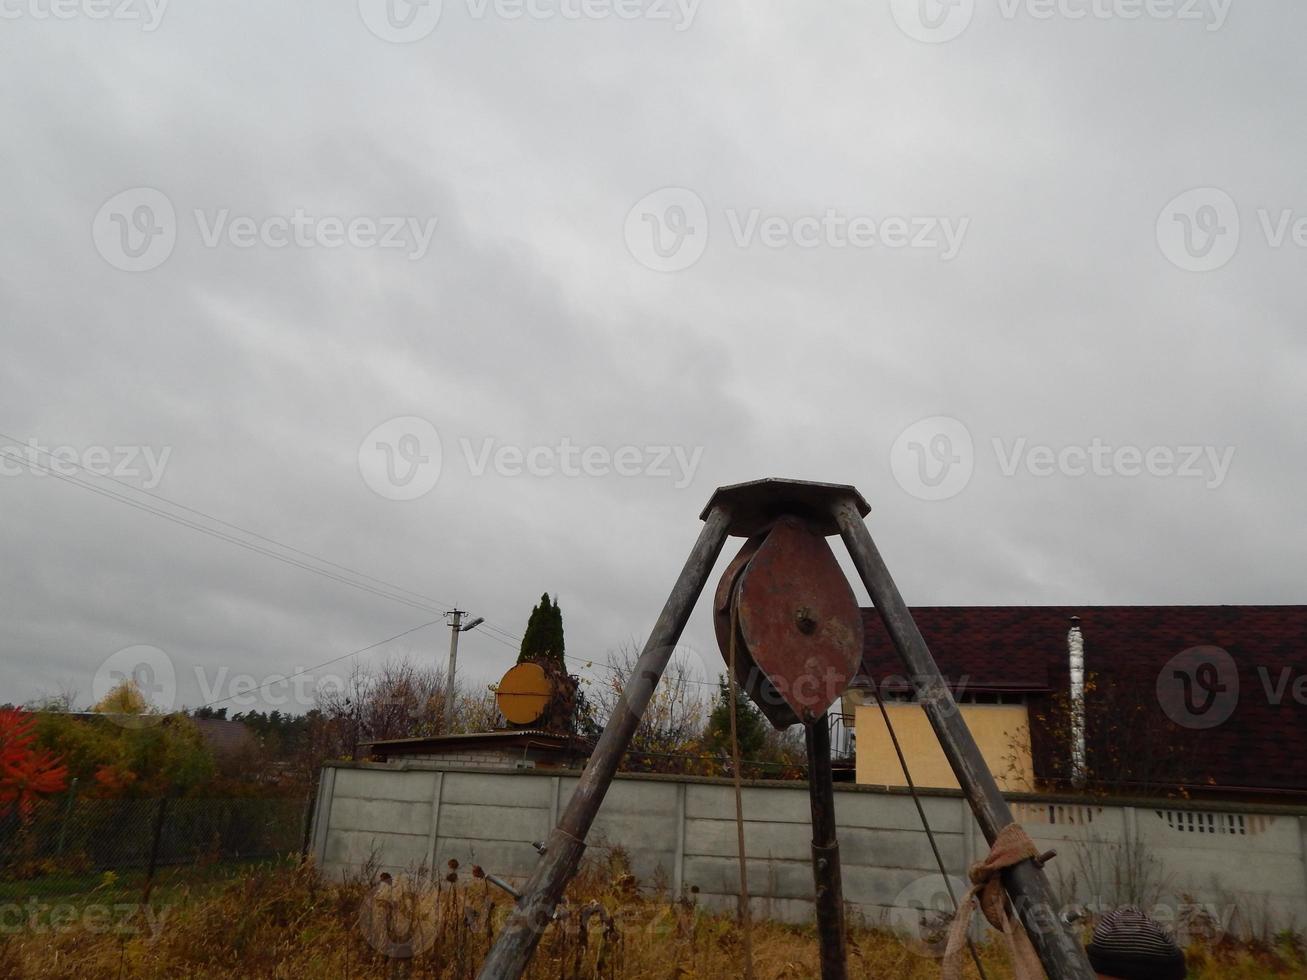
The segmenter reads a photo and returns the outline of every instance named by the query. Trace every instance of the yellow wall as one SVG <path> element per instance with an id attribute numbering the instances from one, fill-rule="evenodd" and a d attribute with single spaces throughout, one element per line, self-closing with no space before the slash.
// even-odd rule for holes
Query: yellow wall
<path id="1" fill-rule="evenodd" d="M 983 705 L 963 704 L 959 709 L 1001 789 L 1008 792 L 1034 789 L 1027 708 L 1023 705 Z M 915 784 L 920 787 L 958 788 L 958 784 L 920 705 L 908 703 L 887 703 L 886 707 Z M 874 704 L 855 706 L 856 751 L 856 781 L 861 784 L 905 786 L 902 770 L 878 707 Z"/>

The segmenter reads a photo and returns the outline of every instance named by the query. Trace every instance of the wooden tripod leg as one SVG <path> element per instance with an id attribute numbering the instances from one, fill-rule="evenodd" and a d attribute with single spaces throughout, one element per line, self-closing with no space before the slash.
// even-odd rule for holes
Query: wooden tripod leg
<path id="1" fill-rule="evenodd" d="M 870 535 L 857 506 L 845 500 L 834 505 L 831 512 L 845 544 L 876 609 L 918 693 L 918 700 L 989 844 L 1015 819 L 955 702 L 952 695 Z M 1056 898 L 1042 869 L 1029 859 L 1003 871 L 1003 881 L 1010 899 L 1027 932 L 1049 977 L 1053 980 L 1093 980 L 1096 976 L 1085 951 L 1058 918 Z"/>
<path id="2" fill-rule="evenodd" d="M 839 848 L 836 830 L 830 751 L 829 715 L 823 713 L 819 718 L 807 720 L 804 725 L 808 764 L 808 779 L 813 831 L 812 848 L 816 917 L 820 944 L 821 980 L 845 980 L 847 973 L 847 958 Z"/>
<path id="3" fill-rule="evenodd" d="M 624 688 L 622 698 L 608 722 L 561 819 L 548 838 L 543 855 L 524 888 L 522 897 L 495 941 L 478 974 L 479 980 L 515 980 L 522 975 L 571 877 L 575 874 L 585 847 L 585 839 L 619 765 L 727 537 L 731 510 L 724 505 L 711 506 L 700 534 Z"/>

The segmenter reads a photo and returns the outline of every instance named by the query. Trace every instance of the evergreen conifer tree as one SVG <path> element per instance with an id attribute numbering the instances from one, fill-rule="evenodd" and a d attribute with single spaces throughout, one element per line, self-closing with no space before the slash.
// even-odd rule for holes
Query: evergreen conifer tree
<path id="1" fill-rule="evenodd" d="M 551 661 L 561 669 L 565 667 L 565 644 L 561 610 L 556 599 L 551 600 L 547 593 L 541 596 L 540 603 L 532 609 L 522 641 L 518 662 L 537 661 Z"/>

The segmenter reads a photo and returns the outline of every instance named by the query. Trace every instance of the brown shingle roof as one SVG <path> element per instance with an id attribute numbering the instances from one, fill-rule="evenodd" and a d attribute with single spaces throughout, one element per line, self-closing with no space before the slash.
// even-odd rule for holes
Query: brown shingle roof
<path id="1" fill-rule="evenodd" d="M 1072 610 L 1057 607 L 920 607 L 910 610 L 951 689 L 1022 692 L 1046 692 L 1054 688 L 1062 689 L 1066 682 L 1066 635 Z M 862 672 L 854 684 L 873 680 L 876 686 L 888 682 L 890 690 L 903 687 L 904 669 L 875 610 L 864 608 L 864 655 Z"/>
<path id="2" fill-rule="evenodd" d="M 1008 606 L 918 607 L 911 611 L 946 680 L 957 690 L 1020 692 L 1036 698 L 1069 689 L 1066 636 L 1073 616 L 1078 616 L 1084 637 L 1086 670 L 1136 690 L 1152 719 L 1202 762 L 1201 784 L 1235 789 L 1307 794 L 1307 706 L 1295 701 L 1293 682 L 1307 674 L 1307 605 L 1273 606 Z M 1211 728 L 1197 729 L 1176 725 L 1164 712 L 1156 694 L 1158 678 L 1171 659 L 1188 648 L 1206 645 L 1221 647 L 1232 656 L 1238 675 L 1238 698 L 1227 720 Z M 864 610 L 865 636 L 862 672 L 854 684 L 877 686 L 905 673 L 875 610 Z M 1277 688 L 1287 678 L 1282 697 L 1276 699 Z"/>

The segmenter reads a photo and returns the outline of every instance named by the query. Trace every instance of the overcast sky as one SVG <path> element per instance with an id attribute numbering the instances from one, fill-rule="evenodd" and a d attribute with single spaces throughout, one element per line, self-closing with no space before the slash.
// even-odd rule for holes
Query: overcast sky
<path id="1" fill-rule="evenodd" d="M 301 3 L 0 0 L 0 167 L 4 220 L 0 233 L 0 501 L 6 552 L 0 567 L 0 703 L 71 689 L 85 705 L 116 652 L 141 645 L 163 651 L 176 673 L 178 706 L 229 695 L 235 674 L 266 678 L 330 659 L 436 619 L 454 603 L 493 624 L 464 634 L 459 671 L 478 684 L 498 679 L 541 592 L 559 595 L 570 655 L 594 660 L 649 630 L 699 528 L 698 514 L 715 486 L 771 475 L 854 483 L 872 503 L 871 528 L 909 604 L 1294 603 L 1304 601 L 1304 271 L 1307 267 L 1307 147 L 1301 134 L 1307 8 L 1295 0 L 936 0 L 852 3 L 588 0 Z M 52 464 L 31 439 L 75 479 L 344 578 L 361 572 L 424 596 L 419 609 L 274 559 L 13 462 Z M 449 630 L 437 623 L 360 656 L 368 664 L 398 653 L 445 662 Z M 720 665 L 703 602 L 685 638 L 706 675 Z M 338 563 L 326 567 L 235 527 Z"/>

